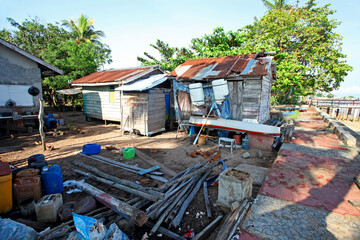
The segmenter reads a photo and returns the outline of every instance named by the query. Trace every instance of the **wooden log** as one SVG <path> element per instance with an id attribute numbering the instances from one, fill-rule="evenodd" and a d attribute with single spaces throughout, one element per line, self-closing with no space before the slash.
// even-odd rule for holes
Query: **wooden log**
<path id="1" fill-rule="evenodd" d="M 86 193 L 92 196 L 97 200 L 109 208 L 113 209 L 115 212 L 124 214 L 126 215 L 134 221 L 134 223 L 141 227 L 145 224 L 148 218 L 146 214 L 146 213 L 123 202 L 104 192 L 99 189 L 96 188 L 91 185 L 84 182 L 77 181 L 75 185 Z"/>
<path id="2" fill-rule="evenodd" d="M 136 156 L 137 156 L 144 161 L 153 166 L 153 165 L 157 165 L 161 167 L 161 171 L 168 175 L 172 177 L 177 175 L 177 173 L 163 164 L 153 159 L 147 155 L 139 149 L 137 147 L 136 152 Z"/>
<path id="3" fill-rule="evenodd" d="M 158 229 L 159 232 L 172 239 L 179 240 L 186 240 L 185 238 L 180 236 L 177 234 L 165 228 L 160 226 Z M 149 221 L 146 223 L 146 227 L 147 226 L 151 228 L 154 227 L 155 224 Z"/>
<path id="4" fill-rule="evenodd" d="M 43 108 L 44 103 L 44 99 L 40 98 L 39 101 L 40 104 L 39 109 L 39 113 L 38 117 L 39 121 L 39 131 L 43 148 L 43 151 L 46 151 L 45 135 L 44 130 L 44 106 Z"/>
<path id="5" fill-rule="evenodd" d="M 159 199 L 159 196 L 155 196 L 145 192 L 117 183 L 115 183 L 109 180 L 99 177 L 93 175 L 93 174 L 82 171 L 81 170 L 73 169 L 74 172 L 85 176 L 95 180 L 119 189 L 133 194 L 152 201 L 155 202 Z"/>
<path id="6" fill-rule="evenodd" d="M 85 169 L 99 176 L 112 181 L 138 190 L 144 192 L 157 196 L 162 197 L 164 194 L 148 188 L 146 188 L 133 182 L 115 177 L 115 176 L 110 175 L 103 172 L 94 167 L 88 165 L 81 162 L 69 159 L 67 159 L 68 162 L 72 164 Z"/>
<path id="7" fill-rule="evenodd" d="M 178 212 L 176 216 L 173 220 L 170 225 L 177 227 L 180 223 L 184 213 L 189 205 L 195 197 L 197 193 L 201 187 L 203 182 L 210 173 L 212 171 L 208 169 L 207 171 L 200 179 L 196 184 L 194 188 L 190 194 L 184 202 Z"/>
<path id="8" fill-rule="evenodd" d="M 210 234 L 216 227 L 220 222 L 220 221 L 223 217 L 222 215 L 218 215 L 216 219 L 211 222 L 208 226 L 203 229 L 200 233 L 196 234 L 193 240 L 200 240 L 207 239 L 207 238 Z"/>
<path id="9" fill-rule="evenodd" d="M 205 201 L 206 209 L 207 213 L 207 217 L 211 218 L 211 208 L 209 198 L 207 186 L 207 182 L 203 182 L 204 197 Z"/>
<path id="10" fill-rule="evenodd" d="M 229 237 L 229 233 L 236 223 L 239 217 L 241 212 L 247 203 L 247 199 L 245 199 L 241 204 L 230 216 L 223 224 L 216 238 L 218 240 L 225 240 Z"/>

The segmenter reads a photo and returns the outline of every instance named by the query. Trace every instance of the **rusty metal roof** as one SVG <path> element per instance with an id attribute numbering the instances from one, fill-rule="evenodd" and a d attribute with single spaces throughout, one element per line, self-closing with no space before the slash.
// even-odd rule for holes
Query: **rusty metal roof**
<path id="1" fill-rule="evenodd" d="M 173 71 L 169 75 L 179 81 L 199 80 L 214 79 L 231 77 L 242 76 L 260 76 L 267 75 L 270 70 L 271 72 L 272 57 L 264 57 L 264 53 L 252 53 L 248 54 L 213 58 L 195 59 L 191 59 L 180 65 Z"/>
<path id="2" fill-rule="evenodd" d="M 144 67 L 130 68 L 124 69 L 106 70 L 98 72 L 96 72 L 82 78 L 75 80 L 71 83 L 72 85 L 93 84 L 105 83 L 122 82 L 128 83 L 132 79 L 134 80 L 143 76 L 157 69 L 159 69 L 159 66 L 148 66 Z"/>

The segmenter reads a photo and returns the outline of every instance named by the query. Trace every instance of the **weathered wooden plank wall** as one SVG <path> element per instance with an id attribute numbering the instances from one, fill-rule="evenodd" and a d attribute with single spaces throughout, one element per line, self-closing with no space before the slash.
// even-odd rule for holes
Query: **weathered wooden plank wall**
<path id="1" fill-rule="evenodd" d="M 259 119 L 259 123 L 265 123 L 270 117 L 269 113 L 270 109 L 271 88 L 271 73 L 269 73 L 269 75 L 263 77 L 262 86 L 261 97 L 260 102 Z"/>
<path id="2" fill-rule="evenodd" d="M 242 101 L 243 107 L 242 114 L 242 120 L 251 120 L 258 121 L 259 117 L 260 96 L 262 84 L 262 80 L 249 79 L 245 79 L 243 85 L 243 93 L 242 97 L 243 103 Z"/>
<path id="3" fill-rule="evenodd" d="M 165 96 L 165 92 L 161 89 L 151 89 L 149 92 L 149 98 L 147 122 L 148 128 L 147 132 L 156 132 L 164 128 L 165 128 L 165 124 L 166 120 L 165 115 L 166 115 Z"/>

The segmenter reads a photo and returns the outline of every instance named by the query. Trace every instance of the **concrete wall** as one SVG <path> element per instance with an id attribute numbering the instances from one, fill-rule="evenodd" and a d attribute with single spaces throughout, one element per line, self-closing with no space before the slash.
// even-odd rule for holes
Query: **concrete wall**
<path id="1" fill-rule="evenodd" d="M 28 104 L 34 106 L 30 107 L 21 107 L 16 110 L 20 112 L 28 111 L 33 112 L 37 112 L 39 108 L 39 100 L 42 96 L 41 75 L 41 71 L 36 62 L 29 59 L 14 51 L 3 46 L 0 46 L 0 85 L 27 85 L 34 86 L 40 89 L 40 94 L 33 98 L 33 104 Z M 0 106 L 0 112 L 13 112 L 13 108 L 7 108 L 4 106 Z M 28 94 L 26 91 L 22 94 Z"/>

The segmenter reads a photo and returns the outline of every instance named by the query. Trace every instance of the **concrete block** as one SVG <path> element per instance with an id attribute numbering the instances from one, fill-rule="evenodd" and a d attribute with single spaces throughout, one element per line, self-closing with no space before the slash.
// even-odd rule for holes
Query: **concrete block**
<path id="1" fill-rule="evenodd" d="M 231 208 L 231 204 L 236 201 L 240 202 L 245 198 L 250 198 L 252 194 L 252 190 L 253 178 L 251 174 L 243 171 L 237 170 L 233 168 L 230 168 L 225 171 L 221 173 L 219 177 L 218 198 L 217 203 L 222 206 L 229 208 Z"/>
<path id="2" fill-rule="evenodd" d="M 266 168 L 248 164 L 241 164 L 235 167 L 236 170 L 243 171 L 251 174 L 253 178 L 253 184 L 255 185 L 259 185 L 261 186 L 265 181 L 265 179 L 270 170 L 269 168 Z"/>
<path id="3" fill-rule="evenodd" d="M 251 133 L 247 133 L 248 137 L 250 140 L 250 148 L 255 149 L 257 149 L 267 151 L 272 151 L 272 145 L 274 141 L 274 137 L 269 136 L 265 135 Z"/>

